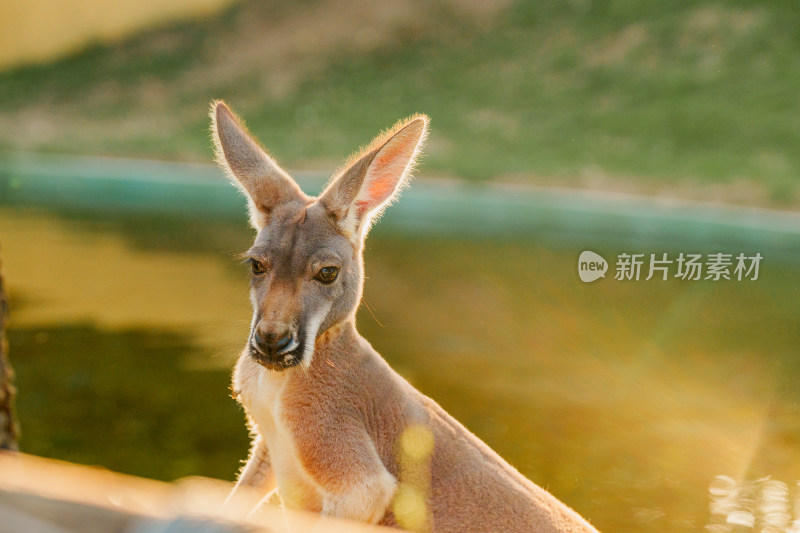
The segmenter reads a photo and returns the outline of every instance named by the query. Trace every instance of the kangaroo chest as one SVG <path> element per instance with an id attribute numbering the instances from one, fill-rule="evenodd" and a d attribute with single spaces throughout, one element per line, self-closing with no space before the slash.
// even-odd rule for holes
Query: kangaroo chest
<path id="1" fill-rule="evenodd" d="M 287 376 L 258 369 L 253 372 L 247 372 L 240 380 L 237 375 L 237 383 L 242 402 L 255 425 L 255 429 L 265 440 L 268 450 L 271 464 L 282 500 L 287 507 L 319 512 L 321 508 L 321 495 L 318 486 L 305 470 L 297 454 L 295 439 L 284 422 L 283 406 L 281 399 L 285 389 Z"/>

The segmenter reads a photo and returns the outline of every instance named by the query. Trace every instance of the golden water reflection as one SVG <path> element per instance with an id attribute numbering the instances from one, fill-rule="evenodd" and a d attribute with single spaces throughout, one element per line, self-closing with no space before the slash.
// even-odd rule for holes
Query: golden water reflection
<path id="1" fill-rule="evenodd" d="M 223 357 L 222 365 L 228 365 L 243 342 L 249 326 L 249 304 L 246 297 L 247 282 L 234 267 L 233 251 L 218 253 L 190 253 L 132 246 L 124 234 L 96 225 L 38 215 L 34 213 L 0 211 L 0 241 L 4 269 L 12 293 L 20 295 L 26 302 L 11 315 L 12 327 L 21 328 L 75 322 L 89 322 L 102 329 L 145 328 L 173 329 L 190 333 L 199 345 L 208 348 L 211 353 Z"/>

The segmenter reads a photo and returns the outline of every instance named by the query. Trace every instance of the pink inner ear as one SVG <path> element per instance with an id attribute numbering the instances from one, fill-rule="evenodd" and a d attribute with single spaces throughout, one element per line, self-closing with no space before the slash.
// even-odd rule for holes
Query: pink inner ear
<path id="1" fill-rule="evenodd" d="M 382 176 L 374 179 L 367 187 L 367 191 L 369 199 L 376 203 L 380 203 L 390 196 L 397 181 L 390 176 Z"/>
<path id="2" fill-rule="evenodd" d="M 357 201 L 356 204 L 356 213 L 359 218 L 360 218 L 369 211 L 370 204 L 368 202 L 364 201 Z"/>
<path id="3" fill-rule="evenodd" d="M 370 210 L 378 206 L 390 196 L 393 191 L 396 181 L 389 175 L 386 175 L 374 178 L 366 186 L 365 194 L 355 202 L 357 210 L 358 216 L 362 216 Z"/>
<path id="4" fill-rule="evenodd" d="M 390 142 L 382 148 L 377 158 L 373 163 L 376 172 L 380 172 L 392 163 L 399 156 L 403 154 L 401 153 L 404 149 L 402 142 Z"/>
<path id="5" fill-rule="evenodd" d="M 384 147 L 370 166 L 367 177 L 368 181 L 365 192 L 366 198 L 360 199 L 357 203 L 359 215 L 377 206 L 390 197 L 401 175 L 402 169 L 396 168 L 403 158 L 406 147 L 401 143 L 390 143 Z"/>

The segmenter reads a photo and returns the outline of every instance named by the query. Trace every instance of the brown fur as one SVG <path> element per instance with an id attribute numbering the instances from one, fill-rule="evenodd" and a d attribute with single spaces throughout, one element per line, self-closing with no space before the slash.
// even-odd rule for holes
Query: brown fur
<path id="1" fill-rule="evenodd" d="M 240 475 L 235 493 L 249 487 L 264 495 L 277 485 L 282 501 L 289 507 L 419 531 L 596 532 L 590 524 L 543 489 L 529 481 L 435 403 L 394 372 L 355 329 L 355 314 L 363 286 L 362 246 L 369 224 L 393 199 L 410 174 L 427 131 L 427 117 L 421 114 L 399 123 L 352 158 L 317 199 L 306 196 L 249 135 L 227 106 L 216 101 L 211 108 L 218 160 L 248 195 L 252 222 L 259 232 L 248 255 L 259 267 L 250 286 L 254 313 L 251 335 L 234 372 L 234 387 L 248 414 L 255 437 L 249 460 Z M 340 268 L 336 281 L 327 284 L 320 282 L 320 269 Z"/>

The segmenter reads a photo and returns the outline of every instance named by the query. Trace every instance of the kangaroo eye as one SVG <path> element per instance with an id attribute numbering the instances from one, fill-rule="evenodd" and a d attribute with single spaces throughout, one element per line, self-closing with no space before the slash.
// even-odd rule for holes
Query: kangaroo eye
<path id="1" fill-rule="evenodd" d="M 340 269 L 334 266 L 329 266 L 321 269 L 319 271 L 315 277 L 317 280 L 325 284 L 329 284 L 336 280 Z"/>
<path id="2" fill-rule="evenodd" d="M 266 268 L 258 261 L 254 259 L 249 259 L 248 261 L 251 266 L 251 270 L 254 275 L 258 275 L 266 273 Z"/>

